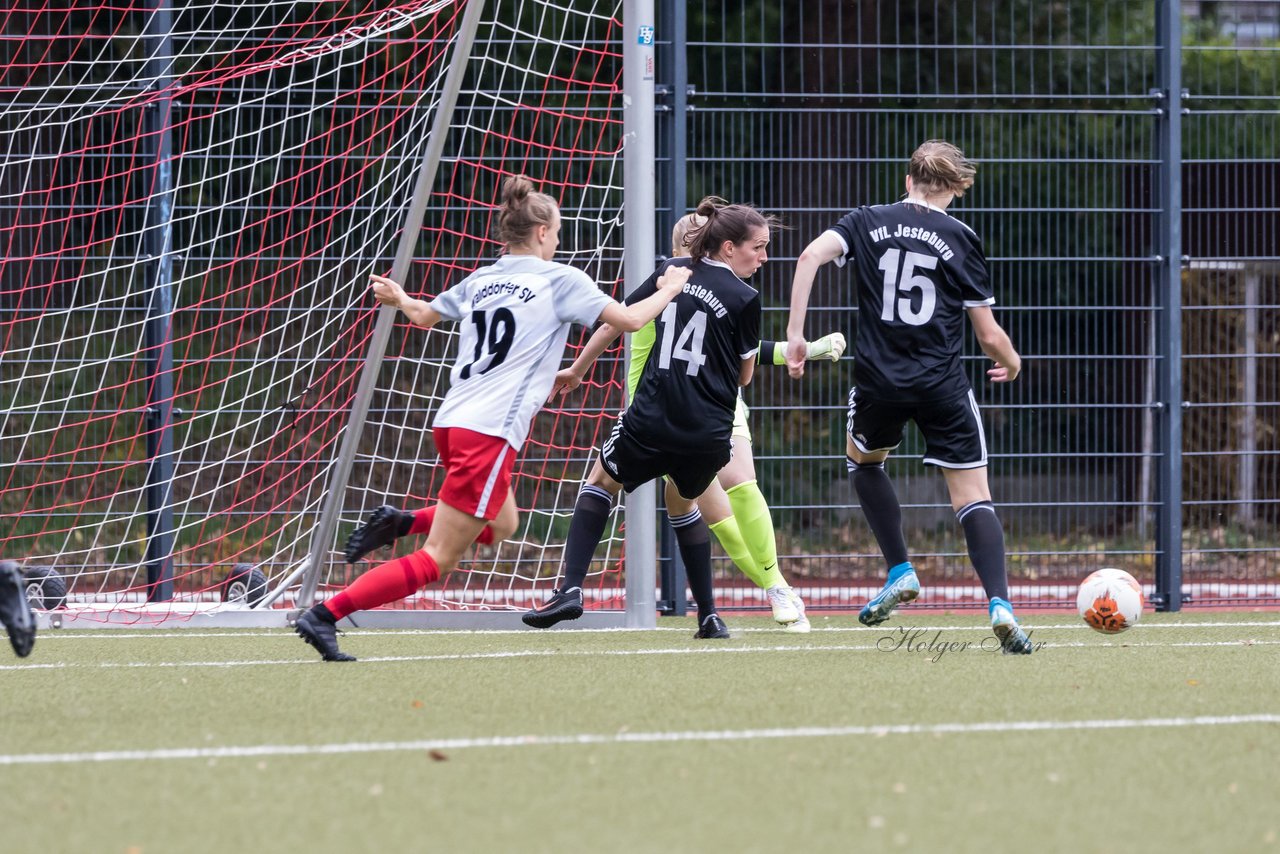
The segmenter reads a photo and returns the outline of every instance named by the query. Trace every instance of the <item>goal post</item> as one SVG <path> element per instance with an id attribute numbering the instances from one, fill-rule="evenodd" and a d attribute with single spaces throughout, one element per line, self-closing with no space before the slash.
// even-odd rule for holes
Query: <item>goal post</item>
<path id="1" fill-rule="evenodd" d="M 312 534 L 308 553 L 303 563 L 301 588 L 295 600 L 297 609 L 309 608 L 315 599 L 321 569 L 329 553 L 341 504 L 379 373 L 379 366 L 385 354 L 397 313 L 392 306 L 379 306 L 375 330 L 370 340 L 339 452 L 334 462 L 330 481 L 319 520 Z M 437 106 L 422 164 L 417 174 L 393 264 L 391 278 L 406 283 L 424 216 L 448 135 L 464 72 L 469 61 L 484 0 L 465 0 L 466 11 L 455 38 L 453 53 Z M 266 607 L 285 592 L 295 573 L 291 574 L 256 607 Z"/>
<path id="2" fill-rule="evenodd" d="M 656 218 L 655 44 L 656 38 L 653 0 L 624 0 L 623 30 L 624 220 L 624 278 L 628 293 L 643 283 L 653 270 L 657 245 Z M 651 482 L 631 492 L 626 499 L 628 526 L 626 536 L 627 563 L 626 590 L 627 613 L 626 626 L 632 628 L 654 628 L 656 624 L 656 484 Z M 629 364 L 631 348 L 626 348 Z"/>
<path id="3" fill-rule="evenodd" d="M 655 255 L 652 201 L 627 202 L 633 174 L 652 193 L 652 50 L 636 34 L 653 21 L 651 3 L 397 0 L 389 4 L 305 4 L 276 0 L 248 8 L 166 1 L 172 32 L 158 39 L 154 0 L 128 0 L 64 16 L 33 6 L 10 16 L 19 53 L 0 69 L 0 86 L 15 97 L 0 113 L 0 136 L 11 154 L 0 166 L 0 196 L 16 217 L 0 227 L 0 306 L 9 314 L 0 331 L 0 452 L 8 464 L 0 481 L 0 556 L 21 562 L 44 626 L 281 626 L 300 608 L 347 585 L 363 567 L 347 567 L 337 550 L 349 531 L 380 503 L 427 507 L 444 479 L 427 428 L 445 392 L 457 334 L 447 325 L 424 333 L 370 300 L 367 275 L 388 270 L 429 299 L 499 253 L 491 231 L 502 178 L 523 172 L 560 201 L 563 219 L 561 255 L 615 296 L 651 272 Z M 623 400 L 623 353 L 615 347 L 570 402 L 550 404 L 537 418 L 512 480 L 523 524 L 506 544 L 474 547 L 458 570 L 404 602 L 356 617 L 362 626 L 508 627 L 555 585 L 576 493 Z M 651 494 L 616 507 L 588 579 L 583 626 L 654 625 L 654 502 Z M 170 235 L 167 311 L 147 311 L 156 280 L 143 245 L 157 228 Z M 160 103 L 171 105 L 164 146 L 145 116 Z M 173 521 L 163 555 L 146 520 L 161 515 Z M 163 561 L 173 594 L 153 597 L 155 561 Z M 167 488 L 155 489 L 156 454 L 170 465 Z M 171 200 L 164 223 L 155 222 L 157 193 Z M 579 329 L 570 339 L 571 359 L 590 332 Z M 147 419 L 157 406 L 170 414 L 159 428 Z M 162 188 L 147 179 L 163 167 L 170 179 Z"/>

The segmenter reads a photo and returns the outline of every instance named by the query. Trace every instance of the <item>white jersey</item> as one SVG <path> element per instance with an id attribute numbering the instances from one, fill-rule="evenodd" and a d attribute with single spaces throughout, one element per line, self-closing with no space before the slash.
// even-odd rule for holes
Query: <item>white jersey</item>
<path id="1" fill-rule="evenodd" d="M 563 358 L 570 326 L 575 323 L 589 326 L 595 323 L 611 300 L 588 275 L 572 267 L 527 255 L 506 255 L 490 266 L 480 268 L 433 300 L 429 306 L 444 318 L 462 322 L 458 356 L 451 372 L 451 385 L 433 423 L 437 427 L 459 427 L 504 439 L 518 451 L 527 437 L 534 416 L 547 400 Z"/>

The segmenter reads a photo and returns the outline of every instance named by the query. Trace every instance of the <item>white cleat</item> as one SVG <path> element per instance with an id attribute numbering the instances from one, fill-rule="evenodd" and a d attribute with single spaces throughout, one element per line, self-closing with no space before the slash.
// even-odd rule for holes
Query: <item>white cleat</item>
<path id="1" fill-rule="evenodd" d="M 793 594 L 790 588 L 782 585 L 776 585 L 766 590 L 766 595 L 770 604 L 773 618 L 776 622 L 784 626 L 798 621 L 802 615 L 802 611 L 796 606 L 797 599 Z"/>
<path id="2" fill-rule="evenodd" d="M 789 633 L 809 633 L 812 628 L 810 622 L 805 613 L 804 603 L 798 594 L 791 590 L 791 597 L 796 608 L 799 614 L 799 618 L 795 621 L 784 625 L 783 630 Z"/>

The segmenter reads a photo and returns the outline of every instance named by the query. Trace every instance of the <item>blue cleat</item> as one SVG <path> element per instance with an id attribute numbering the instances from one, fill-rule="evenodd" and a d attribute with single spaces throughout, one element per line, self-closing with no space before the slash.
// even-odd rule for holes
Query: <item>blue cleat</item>
<path id="1" fill-rule="evenodd" d="M 863 607 L 858 618 L 861 623 L 867 626 L 875 626 L 885 621 L 899 604 L 913 601 L 918 597 L 920 590 L 918 577 L 909 563 L 904 563 L 890 570 L 888 579 L 883 589 Z"/>
<path id="2" fill-rule="evenodd" d="M 989 610 L 993 633 L 1000 642 L 1003 654 L 1032 654 L 1033 646 L 1027 634 L 1018 624 L 1014 616 L 1011 604 L 1005 600 L 998 597 L 990 599 Z"/>

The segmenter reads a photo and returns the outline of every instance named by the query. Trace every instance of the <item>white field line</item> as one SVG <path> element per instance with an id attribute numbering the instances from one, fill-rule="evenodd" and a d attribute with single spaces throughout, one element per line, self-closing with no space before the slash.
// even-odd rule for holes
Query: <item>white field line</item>
<path id="1" fill-rule="evenodd" d="M 211 638 L 263 638 L 296 639 L 296 634 L 281 629 L 266 631 L 197 631 L 177 628 L 165 629 L 115 631 L 97 634 L 82 629 L 41 631 L 39 641 L 56 640 L 109 639 L 113 640 Z M 596 629 L 559 628 L 547 632 L 525 629 L 375 629 L 343 628 L 344 634 L 352 636 L 495 636 L 500 635 L 551 636 L 563 634 L 602 634 L 672 632 L 687 633 L 689 629 L 683 626 L 660 626 L 653 629 L 608 628 Z M 928 632 L 972 630 L 983 626 L 980 621 L 975 625 L 929 625 L 893 624 L 875 627 L 855 626 L 814 626 L 811 633 L 881 633 L 903 628 Z M 1206 622 L 1139 623 L 1141 631 L 1152 629 L 1182 629 L 1264 627 L 1280 628 L 1280 621 L 1251 621 L 1239 622 L 1214 621 Z M 1060 631 L 1094 630 L 1082 622 L 1040 625 L 1021 619 L 1022 628 L 1040 631 Z M 781 628 L 739 628 L 731 626 L 731 631 L 737 634 L 775 634 L 783 632 Z"/>
<path id="2" fill-rule="evenodd" d="M 607 734 L 530 735 L 381 742 L 357 742 L 299 745 L 261 745 L 33 754 L 0 754 L 0 765 L 30 765 L 203 759 L 207 760 L 285 756 L 313 756 L 376 753 L 395 753 L 490 748 L 575 746 L 767 740 L 776 739 L 878 737 L 897 735 L 969 734 L 1098 730 L 1230 726 L 1280 723 L 1280 714 L 1242 714 L 1225 716 L 1047 721 L 996 721 L 961 723 L 785 728 L 708 731 L 622 732 Z"/>
<path id="3" fill-rule="evenodd" d="M 803 645 L 740 647 L 706 646 L 687 648 L 620 650 L 526 650 L 405 656 L 361 656 L 358 661 L 366 664 L 381 663 L 472 661 L 542 658 L 576 658 L 832 652 L 864 652 L 868 651 L 939 658 L 959 652 L 995 654 L 994 637 L 987 636 L 988 645 L 985 649 L 980 641 L 942 641 L 940 645 L 929 646 L 931 637 L 919 637 L 908 641 L 895 632 L 884 644 L 850 645 Z M 223 668 L 273 666 L 321 665 L 325 663 L 312 655 L 303 658 L 246 660 L 139 662 L 56 662 L 0 665 L 0 672 L 75 669 Z M 1245 639 L 1224 641 L 1115 643 L 1045 643 L 1041 649 L 1116 649 L 1192 647 L 1244 647 L 1280 645 L 1280 640 Z"/>

